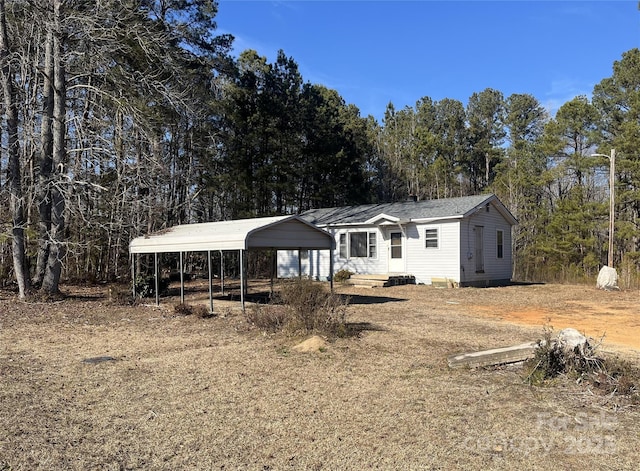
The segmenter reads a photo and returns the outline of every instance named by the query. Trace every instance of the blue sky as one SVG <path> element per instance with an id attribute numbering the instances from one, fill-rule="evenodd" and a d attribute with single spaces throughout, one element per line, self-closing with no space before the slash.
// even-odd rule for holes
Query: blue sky
<path id="1" fill-rule="evenodd" d="M 458 99 L 466 106 L 470 96 L 489 87 L 501 91 L 506 97 L 513 93 L 529 93 L 553 114 L 560 105 L 580 94 L 590 96 L 594 85 L 612 74 L 613 63 L 626 51 L 640 46 L 640 14 L 637 1 L 392 1 L 291 1 L 219 0 L 218 33 L 231 33 L 236 37 L 234 55 L 251 48 L 272 62 L 280 48 L 297 62 L 304 80 L 336 89 L 347 103 L 356 104 L 363 116 L 372 115 L 381 121 L 388 103 L 392 102 L 397 109 L 413 105 L 422 97 Z"/>

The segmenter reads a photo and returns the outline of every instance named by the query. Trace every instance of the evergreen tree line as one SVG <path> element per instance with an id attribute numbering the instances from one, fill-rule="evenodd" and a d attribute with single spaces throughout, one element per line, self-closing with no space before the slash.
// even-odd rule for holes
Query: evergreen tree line
<path id="1" fill-rule="evenodd" d="M 234 59 L 230 54 L 233 37 L 216 33 L 217 2 L 205 0 L 0 0 L 0 78 L 3 90 L 0 167 L 0 278 L 3 283 L 16 282 L 21 296 L 34 289 L 56 294 L 60 279 L 125 280 L 129 274 L 128 242 L 134 237 L 178 224 L 295 213 L 311 208 L 403 200 L 413 195 L 421 199 L 470 195 L 494 191 L 520 221 L 514 232 L 514 278 L 529 280 L 575 280 L 594 275 L 605 261 L 608 238 L 608 159 L 591 155 L 617 149 L 615 261 L 628 285 L 634 283 L 640 257 L 638 221 L 640 197 L 640 50 L 630 50 L 613 64 L 613 74 L 596 85 L 591 101 L 582 95 L 561 106 L 553 118 L 531 94 L 505 95 L 491 88 L 473 94 L 466 105 L 457 100 L 421 98 L 414 106 L 397 109 L 390 102 L 381 124 L 346 101 L 334 90 L 304 81 L 293 58 L 281 51 L 273 63 L 250 49 Z"/>

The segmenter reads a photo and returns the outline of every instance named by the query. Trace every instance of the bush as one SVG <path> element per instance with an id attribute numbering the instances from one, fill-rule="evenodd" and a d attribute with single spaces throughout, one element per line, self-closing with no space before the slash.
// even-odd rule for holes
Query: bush
<path id="1" fill-rule="evenodd" d="M 572 351 L 565 351 L 553 337 L 551 328 L 545 328 L 543 341 L 540 341 L 533 358 L 525 363 L 526 380 L 530 385 L 539 386 L 547 383 L 562 375 L 572 378 L 577 383 L 584 383 L 606 395 L 612 396 L 616 394 L 630 400 L 634 403 L 640 403 L 640 371 L 630 363 L 617 357 L 602 357 L 597 354 L 598 345 L 594 346 L 588 343 L 582 348 L 577 347 Z"/>
<path id="2" fill-rule="evenodd" d="M 155 278 L 153 275 L 147 276 L 140 275 L 135 278 L 135 289 L 136 295 L 141 298 L 150 297 L 155 295 Z M 166 294 L 168 290 L 170 282 L 169 278 L 160 278 L 159 289 L 160 294 Z"/>
<path id="3" fill-rule="evenodd" d="M 247 320 L 250 324 L 263 331 L 270 332 L 276 332 L 284 329 L 287 319 L 287 311 L 285 307 L 271 304 L 272 305 L 254 305 L 245 313 Z"/>
<path id="4" fill-rule="evenodd" d="M 339 296 L 328 292 L 323 284 L 306 279 L 300 279 L 285 283 L 278 294 L 269 306 L 254 306 L 247 315 L 247 320 L 261 330 L 272 331 L 285 330 L 292 334 L 302 334 L 315 333 L 333 336 L 347 336 L 346 317 L 347 302 Z"/>
<path id="5" fill-rule="evenodd" d="M 613 394 L 617 394 L 632 398 L 635 403 L 640 403 L 640 370 L 627 361 L 616 357 L 609 357 L 604 360 L 602 369 L 589 377 L 589 382 L 603 393 L 608 395 Z"/>
<path id="6" fill-rule="evenodd" d="M 355 273 L 345 269 L 342 269 L 335 273 L 334 274 L 333 278 L 335 282 L 344 282 L 348 280 L 348 279 Z"/>
<path id="7" fill-rule="evenodd" d="M 299 331 L 305 333 L 315 332 L 329 334 L 341 334 L 344 329 L 346 321 L 346 303 L 341 297 L 326 291 L 325 285 L 306 279 L 301 279 L 294 282 L 285 284 L 281 290 L 280 297 L 288 311 L 288 328 L 294 331 Z"/>
<path id="8" fill-rule="evenodd" d="M 565 374 L 578 378 L 601 370 L 604 361 L 597 356 L 597 347 L 587 342 L 583 348 L 577 348 L 572 351 L 565 350 L 561 344 L 553 338 L 553 328 L 544 328 L 544 339 L 539 342 L 533 358 L 525 364 L 525 370 L 528 374 L 527 381 L 533 385 L 539 385 L 560 375 Z"/>

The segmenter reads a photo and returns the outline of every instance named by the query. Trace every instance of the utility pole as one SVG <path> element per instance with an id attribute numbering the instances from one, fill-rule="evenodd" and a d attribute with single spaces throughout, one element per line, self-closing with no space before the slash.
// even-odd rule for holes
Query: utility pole
<path id="1" fill-rule="evenodd" d="M 609 177 L 609 229 L 608 262 L 608 266 L 612 268 L 614 267 L 614 263 L 613 259 L 614 253 L 614 232 L 615 210 L 615 157 L 616 153 L 615 149 L 611 149 L 610 156 L 603 154 L 592 154 L 591 157 L 603 157 L 608 158 L 610 162 Z"/>
<path id="2" fill-rule="evenodd" d="M 614 236 L 615 203 L 615 149 L 611 149 L 610 160 L 610 170 L 609 181 L 610 193 L 609 197 L 610 201 L 609 214 L 609 236 L 608 259 L 608 266 L 612 268 L 614 267 L 613 257 L 614 253 L 614 245 L 613 247 Z"/>

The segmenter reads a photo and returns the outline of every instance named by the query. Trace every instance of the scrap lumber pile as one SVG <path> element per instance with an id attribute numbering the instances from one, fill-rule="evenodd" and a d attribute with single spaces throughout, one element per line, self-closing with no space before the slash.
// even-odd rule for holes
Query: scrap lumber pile
<path id="1" fill-rule="evenodd" d="M 448 365 L 452 368 L 474 368 L 521 362 L 530 359 L 535 355 L 536 349 L 545 344 L 545 341 L 540 340 L 538 341 L 530 342 L 517 345 L 474 352 L 452 355 L 448 357 Z M 557 338 L 553 340 L 552 349 L 557 350 L 559 355 L 572 356 L 579 355 L 586 357 L 592 354 L 593 348 L 589 340 L 575 329 L 567 328 L 559 332 Z"/>

